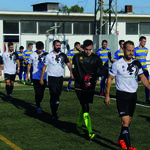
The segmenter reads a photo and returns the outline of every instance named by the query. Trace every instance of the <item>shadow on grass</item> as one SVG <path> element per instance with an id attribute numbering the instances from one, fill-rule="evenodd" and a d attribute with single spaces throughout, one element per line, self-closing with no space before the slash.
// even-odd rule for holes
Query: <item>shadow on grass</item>
<path id="1" fill-rule="evenodd" d="M 7 100 L 6 95 L 4 93 L 0 92 L 0 98 L 4 101 L 10 103 L 16 107 L 18 109 L 25 109 L 25 114 L 30 117 L 33 118 L 39 119 L 41 121 L 52 125 L 58 129 L 66 133 L 72 133 L 81 137 L 87 140 L 89 140 L 88 135 L 88 133 L 86 129 L 84 129 L 85 133 L 84 135 L 79 134 L 76 129 L 76 124 L 71 122 L 63 121 L 59 120 L 55 120 L 51 119 L 51 115 L 49 113 L 45 112 L 42 113 L 44 114 L 38 115 L 36 111 L 36 106 L 34 104 L 26 102 L 23 100 L 16 98 L 11 99 L 13 100 Z M 111 150 L 118 150 L 110 145 L 118 146 L 114 142 L 106 138 L 102 137 L 98 135 L 97 134 L 97 138 L 92 141 L 100 145 L 102 145 L 101 146 Z M 93 129 L 96 133 L 101 133 L 98 131 Z M 101 142 L 101 140 L 106 142 L 105 143 Z M 107 142 L 109 144 L 104 144 Z"/>
<path id="2" fill-rule="evenodd" d="M 139 117 L 145 118 L 146 120 L 150 122 L 150 117 L 148 116 L 139 115 Z"/>

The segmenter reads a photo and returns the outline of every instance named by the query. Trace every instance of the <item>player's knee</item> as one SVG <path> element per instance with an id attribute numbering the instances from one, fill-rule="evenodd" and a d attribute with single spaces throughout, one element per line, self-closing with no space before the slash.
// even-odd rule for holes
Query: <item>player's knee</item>
<path id="1" fill-rule="evenodd" d="M 89 112 L 89 104 L 82 104 L 82 107 L 83 113 Z"/>

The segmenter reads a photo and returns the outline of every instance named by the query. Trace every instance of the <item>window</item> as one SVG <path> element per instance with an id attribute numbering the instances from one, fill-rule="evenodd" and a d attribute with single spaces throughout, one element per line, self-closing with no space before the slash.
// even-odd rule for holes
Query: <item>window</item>
<path id="1" fill-rule="evenodd" d="M 16 21 L 4 21 L 3 24 L 4 29 L 3 27 L 4 32 L 3 30 L 3 32 L 6 34 L 18 34 L 19 32 L 19 23 Z"/>
<path id="2" fill-rule="evenodd" d="M 57 29 L 57 33 L 65 33 L 63 34 L 67 33 L 65 34 L 71 34 L 72 32 L 72 23 L 66 22 L 57 22 L 57 26 L 59 26 Z"/>
<path id="3" fill-rule="evenodd" d="M 4 36 L 4 42 L 19 42 L 19 36 Z"/>
<path id="4" fill-rule="evenodd" d="M 140 26 L 140 34 L 150 34 L 150 23 L 141 23 Z"/>
<path id="5" fill-rule="evenodd" d="M 34 21 L 22 21 L 21 24 L 21 33 L 36 33 L 36 22 Z"/>
<path id="6" fill-rule="evenodd" d="M 138 34 L 138 23 L 126 23 L 126 34 L 129 35 L 134 35 Z"/>
<path id="7" fill-rule="evenodd" d="M 89 23 L 87 22 L 84 22 L 80 23 L 74 23 L 74 34 L 89 34 Z"/>
<path id="8" fill-rule="evenodd" d="M 55 26 L 54 22 L 39 22 L 39 34 L 46 34 L 46 31 L 50 29 L 51 27 Z M 55 33 L 55 29 L 53 30 L 52 30 L 48 33 L 50 34 L 54 34 Z"/>

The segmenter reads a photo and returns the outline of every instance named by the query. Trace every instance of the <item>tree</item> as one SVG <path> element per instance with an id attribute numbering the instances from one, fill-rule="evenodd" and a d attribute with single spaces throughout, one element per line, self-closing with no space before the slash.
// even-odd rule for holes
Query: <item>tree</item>
<path id="1" fill-rule="evenodd" d="M 67 8 L 69 7 L 66 5 L 62 7 L 61 11 L 64 12 L 68 12 L 68 13 L 72 12 L 83 13 L 84 11 L 84 9 L 81 5 L 81 7 L 77 5 L 71 6 L 71 8 Z"/>

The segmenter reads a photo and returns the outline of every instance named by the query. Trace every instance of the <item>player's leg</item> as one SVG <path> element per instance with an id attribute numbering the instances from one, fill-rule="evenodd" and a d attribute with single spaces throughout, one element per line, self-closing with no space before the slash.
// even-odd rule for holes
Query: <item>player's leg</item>
<path id="1" fill-rule="evenodd" d="M 10 94 L 12 94 L 14 86 L 14 82 L 15 80 L 16 74 L 14 74 L 10 76 Z"/>
<path id="2" fill-rule="evenodd" d="M 44 80 L 44 85 L 41 85 L 39 82 L 39 80 L 34 79 L 33 82 L 35 94 L 35 100 L 37 108 L 37 112 L 38 114 L 42 114 L 42 112 L 41 105 L 40 105 L 42 100 L 44 96 L 44 92 L 46 84 L 46 80 Z"/>
<path id="3" fill-rule="evenodd" d="M 69 79 L 67 90 L 69 91 L 70 89 L 71 84 L 73 80 L 71 79 Z"/>
<path id="4" fill-rule="evenodd" d="M 22 80 L 23 70 L 23 66 L 20 66 L 19 79 L 20 83 Z"/>
<path id="5" fill-rule="evenodd" d="M 25 85 L 26 83 L 26 79 L 27 69 L 27 65 L 25 65 L 24 70 L 24 80 L 23 84 Z"/>
<path id="6" fill-rule="evenodd" d="M 32 77 L 33 70 L 33 66 L 31 66 L 30 73 L 30 75 L 31 85 L 33 85 L 33 75 Z"/>
<path id="7" fill-rule="evenodd" d="M 49 90 L 50 94 L 50 104 L 52 115 L 52 119 L 58 119 L 57 111 L 59 106 L 60 96 L 62 91 L 63 81 L 63 77 L 48 77 Z"/>
<path id="8" fill-rule="evenodd" d="M 144 102 L 149 103 L 150 103 L 149 96 L 149 88 L 148 90 L 145 86 L 145 91 L 146 101 Z M 147 71 L 145 71 L 144 74 L 149 81 L 149 72 Z"/>

